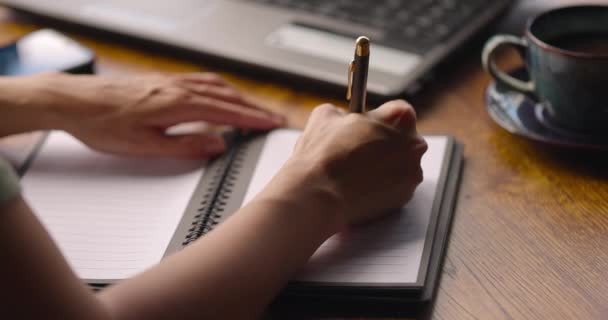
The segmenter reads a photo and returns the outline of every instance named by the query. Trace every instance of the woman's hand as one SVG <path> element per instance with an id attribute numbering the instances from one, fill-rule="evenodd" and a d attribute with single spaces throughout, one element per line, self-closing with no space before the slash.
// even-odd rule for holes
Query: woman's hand
<path id="1" fill-rule="evenodd" d="M 37 118 L 36 129 L 61 129 L 70 133 L 92 148 L 109 153 L 151 156 L 167 156 L 185 158 L 213 156 L 223 152 L 225 147 L 222 137 L 208 133 L 169 135 L 166 131 L 170 127 L 181 123 L 199 121 L 250 129 L 271 129 L 284 124 L 284 118 L 263 109 L 246 100 L 241 93 L 218 76 L 210 73 L 189 73 L 169 75 L 145 75 L 125 77 L 81 76 L 51 74 L 3 80 L 5 86 L 12 85 L 21 91 L 21 104 L 39 107 L 32 115 Z M 25 112 L 27 108 L 13 108 L 17 122 L 24 122 L 19 112 Z"/>
<path id="2" fill-rule="evenodd" d="M 391 101 L 366 114 L 349 114 L 331 105 L 322 105 L 314 110 L 305 129 L 296 146 L 291 158 L 269 186 L 268 192 L 293 189 L 296 196 L 311 195 L 323 197 L 328 206 L 334 206 L 337 214 L 333 233 L 346 225 L 360 222 L 374 217 L 391 209 L 399 208 L 411 198 L 416 187 L 422 180 L 421 157 L 427 149 L 427 144 L 416 130 L 416 115 L 412 107 L 404 101 Z"/>
<path id="3" fill-rule="evenodd" d="M 402 100 L 388 103 L 365 115 L 345 113 L 328 104 L 315 110 L 290 159 L 262 193 L 211 232 L 142 274 L 112 286 L 95 295 L 78 279 L 31 211 L 21 199 L 12 202 L 6 214 L 0 215 L 0 243 L 22 243 L 25 247 L 8 246 L 10 250 L 0 250 L 4 273 L 17 275 L 8 278 L 0 295 L 8 298 L 9 311 L 19 312 L 26 317 L 116 319 L 162 319 L 178 317 L 182 319 L 237 319 L 258 317 L 286 283 L 328 237 L 346 225 L 368 219 L 401 205 L 410 198 L 416 186 L 421 180 L 420 159 L 427 146 L 416 132 L 414 110 Z M 83 98 L 83 105 L 102 99 L 92 93 L 97 92 L 117 101 L 134 101 L 122 117 L 118 105 L 112 113 L 103 111 L 109 107 L 101 105 L 98 113 L 84 115 L 90 125 L 99 125 L 98 130 L 116 128 L 104 121 L 117 122 L 122 131 L 132 120 L 138 129 L 141 121 L 148 126 L 149 120 L 160 128 L 177 121 L 159 121 L 168 105 L 179 109 L 181 104 L 146 103 L 164 96 L 166 85 L 151 86 L 162 93 L 141 90 L 141 85 L 102 86 L 85 80 L 77 92 L 59 91 L 52 85 L 48 97 L 57 97 L 58 92 L 64 92 L 73 102 L 75 96 Z M 68 304 L 58 304 L 50 300 L 56 296 L 67 297 Z M 122 87 L 130 88 L 141 100 L 133 99 Z M 41 263 L 47 272 L 38 272 Z M 122 139 L 123 135 L 116 135 L 113 139 Z M 264 128 L 266 123 L 255 122 Z"/>

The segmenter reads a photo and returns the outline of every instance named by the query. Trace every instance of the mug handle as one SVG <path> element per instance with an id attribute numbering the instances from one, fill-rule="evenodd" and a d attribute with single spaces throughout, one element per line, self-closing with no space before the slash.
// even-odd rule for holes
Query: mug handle
<path id="1" fill-rule="evenodd" d="M 531 81 L 522 81 L 511 76 L 498 69 L 493 59 L 494 54 L 499 47 L 506 45 L 511 45 L 522 48 L 528 49 L 528 44 L 525 39 L 509 35 L 495 35 L 485 44 L 482 55 L 482 62 L 483 68 L 493 76 L 496 80 L 496 81 L 513 89 L 527 94 L 535 92 L 535 84 Z"/>

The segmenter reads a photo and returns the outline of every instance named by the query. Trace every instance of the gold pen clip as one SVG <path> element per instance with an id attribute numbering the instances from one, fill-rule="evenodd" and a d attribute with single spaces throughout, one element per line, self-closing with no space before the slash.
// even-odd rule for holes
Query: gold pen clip
<path id="1" fill-rule="evenodd" d="M 352 94 L 353 75 L 355 66 L 354 64 L 354 60 L 352 60 L 349 65 L 348 72 L 348 78 L 347 93 L 346 98 L 349 102 L 350 101 Z"/>

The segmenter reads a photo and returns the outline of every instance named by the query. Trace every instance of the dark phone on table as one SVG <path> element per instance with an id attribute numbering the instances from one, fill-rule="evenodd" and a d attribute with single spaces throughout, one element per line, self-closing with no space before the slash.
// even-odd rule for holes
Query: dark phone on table
<path id="1" fill-rule="evenodd" d="M 29 34 L 21 38 L 15 42 L 4 47 L 0 48 L 0 75 L 8 76 L 19 75 L 29 75 L 44 72 L 51 72 L 56 71 L 81 74 L 88 73 L 93 73 L 93 69 L 95 57 L 94 52 L 75 41 L 53 30 L 47 29 L 43 29 Z"/>

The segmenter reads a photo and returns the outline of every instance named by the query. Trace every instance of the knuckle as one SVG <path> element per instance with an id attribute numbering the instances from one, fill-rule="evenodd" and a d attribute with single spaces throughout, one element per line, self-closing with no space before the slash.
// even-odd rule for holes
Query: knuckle
<path id="1" fill-rule="evenodd" d="M 241 92 L 234 88 L 228 87 L 223 89 L 222 90 L 224 94 L 224 95 L 235 98 L 235 99 L 239 99 L 243 98 L 243 96 Z"/>
<path id="2" fill-rule="evenodd" d="M 196 90 L 198 94 L 207 95 L 210 93 L 211 89 L 211 88 L 209 85 L 205 84 L 200 84 L 196 89 Z"/>
<path id="3" fill-rule="evenodd" d="M 184 75 L 177 73 L 178 74 L 173 74 L 169 75 L 165 78 L 168 82 L 170 84 L 174 85 L 179 86 L 187 80 Z"/>
<path id="4" fill-rule="evenodd" d="M 422 168 L 420 167 L 422 166 L 418 166 L 415 171 L 414 173 L 414 177 L 416 184 L 418 184 L 422 182 L 424 178 L 424 173 Z"/>
<path id="5" fill-rule="evenodd" d="M 224 80 L 219 74 L 215 73 L 204 73 L 203 75 L 205 79 L 212 82 L 217 82 L 222 83 L 226 82 Z"/>
<path id="6" fill-rule="evenodd" d="M 324 113 L 333 112 L 336 107 L 332 104 L 328 103 L 324 103 L 315 108 L 315 110 L 314 111 L 318 113 Z"/>
<path id="7" fill-rule="evenodd" d="M 172 103 L 179 105 L 184 104 L 191 102 L 194 96 L 192 93 L 186 90 L 178 89 L 171 93 L 172 97 L 171 98 Z"/>
<path id="8" fill-rule="evenodd" d="M 428 149 L 428 144 L 424 139 L 422 136 L 419 135 L 415 138 L 414 143 L 414 149 L 418 155 L 422 156 Z"/>
<path id="9" fill-rule="evenodd" d="M 349 113 L 344 117 L 344 121 L 349 125 L 353 125 L 364 121 L 366 122 L 373 123 L 370 121 L 366 121 L 367 119 L 364 115 L 357 113 Z"/>
<path id="10" fill-rule="evenodd" d="M 394 100 L 387 102 L 387 106 L 392 109 L 397 109 L 399 112 L 402 119 L 400 120 L 406 123 L 410 123 L 407 121 L 415 122 L 417 118 L 417 116 L 415 110 L 412 106 L 412 105 L 407 102 L 404 100 Z"/>
<path id="11" fill-rule="evenodd" d="M 407 103 L 403 100 L 390 100 L 381 105 L 381 107 L 387 108 L 398 109 L 403 109 Z"/>
<path id="12" fill-rule="evenodd" d="M 310 117 L 314 119 L 319 118 L 325 118 L 329 116 L 333 113 L 335 112 L 335 108 L 332 104 L 326 103 L 316 107 L 312 112 Z"/>
<path id="13" fill-rule="evenodd" d="M 158 83 L 159 83 L 164 86 L 170 88 L 181 88 L 187 85 L 188 81 L 189 82 L 187 77 L 183 74 L 177 73 L 173 74 L 171 74 L 163 76 L 159 75 L 158 78 Z"/>
<path id="14" fill-rule="evenodd" d="M 402 114 L 401 117 L 401 121 L 404 125 L 411 126 L 415 125 L 415 124 L 417 120 L 417 116 L 415 111 L 413 107 L 412 107 L 408 104 L 407 106 L 403 108 Z"/>
<path id="15" fill-rule="evenodd" d="M 388 103 L 395 107 L 397 107 L 403 109 L 412 109 L 413 111 L 413 107 L 406 101 L 402 99 L 396 99 L 398 100 L 393 100 L 389 102 Z"/>

